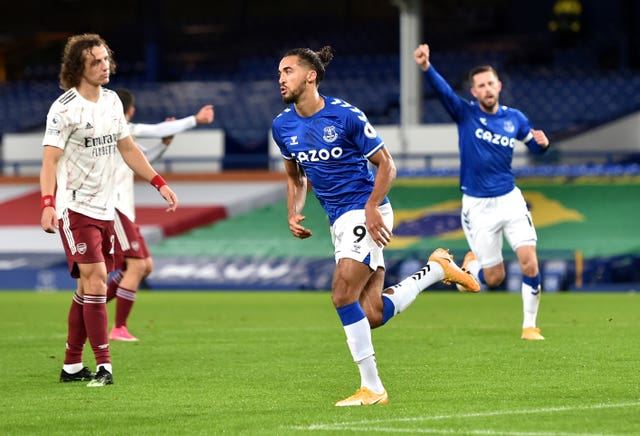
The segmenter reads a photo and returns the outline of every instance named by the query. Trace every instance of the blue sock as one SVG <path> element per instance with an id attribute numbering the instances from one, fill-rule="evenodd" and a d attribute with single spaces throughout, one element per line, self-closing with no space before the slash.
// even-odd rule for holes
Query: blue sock
<path id="1" fill-rule="evenodd" d="M 344 327 L 357 322 L 366 317 L 366 316 L 359 302 L 357 301 L 350 304 L 336 309 L 339 316 Z"/>
<path id="2" fill-rule="evenodd" d="M 523 275 L 523 282 L 529 286 L 535 291 L 537 290 L 539 285 L 540 285 L 540 274 L 538 274 L 534 277 L 530 277 Z"/>
<path id="3" fill-rule="evenodd" d="M 480 269 L 480 271 L 478 273 L 478 279 L 481 284 L 487 284 L 484 277 L 483 270 L 484 269 Z"/>
<path id="4" fill-rule="evenodd" d="M 390 319 L 395 315 L 395 306 L 391 299 L 387 297 L 384 295 L 382 295 L 383 305 L 383 316 L 382 323 L 383 325 Z"/>

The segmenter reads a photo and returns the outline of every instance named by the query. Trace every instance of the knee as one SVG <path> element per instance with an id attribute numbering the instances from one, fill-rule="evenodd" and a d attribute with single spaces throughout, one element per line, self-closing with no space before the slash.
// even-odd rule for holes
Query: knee
<path id="1" fill-rule="evenodd" d="M 539 269 L 536 251 L 534 246 L 523 246 L 518 248 L 516 252 L 517 254 L 521 270 L 523 275 L 530 277 L 534 277 L 538 275 Z"/>
<path id="2" fill-rule="evenodd" d="M 106 277 L 99 274 L 93 274 L 87 278 L 84 282 L 87 285 L 84 290 L 86 294 L 87 293 L 94 295 L 101 295 L 106 292 Z"/>
<path id="3" fill-rule="evenodd" d="M 359 298 L 353 294 L 350 290 L 350 286 L 349 282 L 340 275 L 336 274 L 334 277 L 332 284 L 332 302 L 335 308 L 343 307 L 356 301 Z"/>
<path id="4" fill-rule="evenodd" d="M 536 264 L 529 264 L 525 265 L 522 265 L 522 274 L 529 277 L 534 277 L 538 275 L 538 265 Z"/>
<path id="5" fill-rule="evenodd" d="M 333 289 L 331 297 L 332 298 L 332 302 L 334 307 L 337 308 L 345 306 L 354 302 L 355 301 L 350 301 L 350 298 L 348 298 L 348 293 L 335 289 Z"/>
<path id="6" fill-rule="evenodd" d="M 496 287 L 500 285 L 504 280 L 506 276 L 504 268 L 491 268 L 485 269 L 483 271 L 484 280 L 489 287 Z"/>
<path id="7" fill-rule="evenodd" d="M 150 271 L 149 269 L 153 267 L 144 259 L 137 259 L 139 258 L 134 259 L 128 259 L 127 264 L 127 271 L 130 275 L 135 277 L 142 278 L 146 276 Z"/>
<path id="8" fill-rule="evenodd" d="M 521 268 L 523 275 L 530 277 L 534 277 L 538 275 L 539 271 L 538 265 L 537 261 L 534 258 L 533 260 L 529 260 L 521 263 Z"/>

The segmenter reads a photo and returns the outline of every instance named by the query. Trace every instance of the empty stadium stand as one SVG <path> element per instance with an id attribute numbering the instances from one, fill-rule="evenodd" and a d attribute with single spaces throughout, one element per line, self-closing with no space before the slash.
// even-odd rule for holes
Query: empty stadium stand
<path id="1" fill-rule="evenodd" d="M 400 122 L 400 74 L 398 9 L 388 0 L 371 0 L 364 9 L 356 0 L 343 1 L 331 0 L 313 11 L 276 0 L 267 8 L 257 0 L 203 4 L 160 2 L 150 9 L 149 1 L 132 1 L 128 9 L 108 17 L 103 29 L 93 23 L 114 49 L 119 68 L 109 87 L 129 87 L 138 97 L 138 122 L 156 122 L 170 116 L 186 116 L 203 104 L 213 102 L 216 106 L 216 121 L 211 127 L 225 130 L 227 167 L 268 168 L 267 133 L 273 118 L 283 108 L 276 80 L 277 63 L 284 50 L 300 45 L 316 49 L 330 43 L 337 51 L 320 91 L 328 95 L 337 95 L 364 110 L 374 125 L 392 125 Z M 640 65 L 633 23 L 640 23 L 640 8 L 623 1 L 600 2 L 584 0 L 584 22 L 591 28 L 570 46 L 557 44 L 546 28 L 552 5 L 548 2 L 519 2 L 518 9 L 510 2 L 466 2 L 462 8 L 448 2 L 423 5 L 424 38 L 434 45 L 433 62 L 461 95 L 467 95 L 466 72 L 475 65 L 490 63 L 497 68 L 505 85 L 501 102 L 525 110 L 537 127 L 545 130 L 554 141 L 640 110 Z M 42 127 L 48 106 L 61 93 L 57 85 L 58 57 L 65 38 L 76 25 L 72 17 L 82 17 L 82 11 L 60 6 L 42 11 L 69 19 L 66 29 L 53 28 L 64 21 L 43 24 L 39 36 L 30 38 L 6 16 L 1 19 L 16 48 L 4 42 L 8 60 L 25 53 L 13 71 L 8 68 L 5 81 L 0 80 L 0 133 L 26 132 Z M 418 92 L 423 97 L 422 123 L 450 123 L 450 119 L 427 86 Z M 606 31 L 614 32 L 611 38 L 602 39 Z M 528 18 L 525 23 L 518 19 L 524 12 Z M 274 14 L 281 7 L 286 13 Z"/>

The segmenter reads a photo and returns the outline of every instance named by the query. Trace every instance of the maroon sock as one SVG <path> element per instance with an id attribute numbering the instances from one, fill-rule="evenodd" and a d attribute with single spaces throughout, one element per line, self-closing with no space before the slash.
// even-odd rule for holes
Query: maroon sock
<path id="1" fill-rule="evenodd" d="M 84 294 L 84 319 L 87 335 L 96 359 L 96 364 L 111 363 L 108 336 L 108 317 L 106 305 L 106 296 Z"/>
<path id="2" fill-rule="evenodd" d="M 122 271 L 117 271 L 110 279 L 107 285 L 107 302 L 111 301 L 112 299 L 116 297 L 117 290 L 120 283 L 123 277 Z"/>
<path id="3" fill-rule="evenodd" d="M 82 362 L 82 354 L 84 345 L 87 339 L 87 335 L 84 323 L 83 308 L 83 297 L 76 292 L 74 294 L 68 316 L 68 333 L 66 347 L 64 364 L 73 364 Z"/>
<path id="4" fill-rule="evenodd" d="M 119 327 L 126 326 L 128 317 L 131 311 L 133 305 L 136 299 L 136 291 L 127 289 L 120 286 L 117 291 L 117 301 L 116 310 L 115 327 Z"/>

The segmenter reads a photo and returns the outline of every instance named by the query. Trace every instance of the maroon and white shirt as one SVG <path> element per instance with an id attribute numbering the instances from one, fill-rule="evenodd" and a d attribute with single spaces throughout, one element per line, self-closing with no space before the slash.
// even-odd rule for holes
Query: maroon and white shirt
<path id="1" fill-rule="evenodd" d="M 79 94 L 75 88 L 71 88 L 57 99 L 51 106 L 47 116 L 46 131 L 43 140 L 43 146 L 53 146 L 62 149 L 63 153 L 58 163 L 57 172 L 56 209 L 59 217 L 66 208 L 99 220 L 113 220 L 115 205 L 115 174 L 117 166 L 122 164 L 118 158 L 117 141 L 130 135 L 123 111 L 122 104 L 117 94 L 109 89 L 102 88 L 100 97 L 97 102 L 88 101 Z"/>

